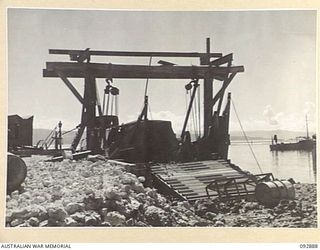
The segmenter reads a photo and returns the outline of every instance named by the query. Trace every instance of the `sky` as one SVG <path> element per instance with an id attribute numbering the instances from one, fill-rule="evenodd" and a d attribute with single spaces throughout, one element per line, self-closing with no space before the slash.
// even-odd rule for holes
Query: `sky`
<path id="1" fill-rule="evenodd" d="M 41 75 L 47 61 L 69 61 L 68 56 L 49 55 L 48 49 L 80 49 L 130 51 L 165 51 L 188 52 L 205 52 L 206 38 L 211 37 L 211 51 L 225 54 L 234 53 L 233 65 L 243 65 L 246 72 L 237 74 L 226 91 L 231 92 L 238 115 L 245 130 L 268 130 L 283 129 L 295 131 L 305 131 L 305 115 L 308 115 L 309 129 L 314 131 L 316 122 L 315 112 L 316 102 L 316 11 L 308 10 L 254 11 L 170 12 L 152 11 L 69 10 L 17 9 L 10 8 L 8 12 L 8 114 L 18 114 L 22 116 L 34 115 L 34 128 L 52 128 L 61 120 L 65 130 L 70 129 L 79 124 L 81 115 L 81 105 L 59 78 L 45 78 Z M 186 99 L 184 85 L 189 82 L 185 80 L 149 80 L 148 94 L 152 119 L 171 120 L 175 131 L 181 130 L 186 110 Z M 145 83 L 144 79 L 114 79 L 114 85 L 120 89 L 119 104 L 119 118 L 121 123 L 135 120 L 142 109 Z M 102 58 L 92 57 L 93 62 L 148 64 L 150 58 L 120 58 L 106 57 Z M 198 61 L 194 59 L 152 58 L 152 65 L 157 65 L 158 60 L 163 59 L 182 65 L 199 65 Z M 229 130 L 240 130 L 239 124 L 232 110 Z M 70 80 L 82 94 L 84 82 L 80 79 Z M 102 79 L 98 79 L 97 84 L 101 99 L 106 82 Z M 219 81 L 215 81 L 215 91 L 220 85 Z"/>

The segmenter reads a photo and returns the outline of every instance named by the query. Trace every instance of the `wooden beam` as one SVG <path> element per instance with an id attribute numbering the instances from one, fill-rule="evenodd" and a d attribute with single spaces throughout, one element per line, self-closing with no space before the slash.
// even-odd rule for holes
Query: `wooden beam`
<path id="1" fill-rule="evenodd" d="M 210 104 L 211 99 L 212 101 L 213 91 L 213 78 L 207 77 L 203 80 L 203 127 L 204 135 L 205 137 L 209 135 L 209 127 L 211 126 L 212 118 L 212 107 Z"/>
<path id="2" fill-rule="evenodd" d="M 85 125 L 81 123 L 81 124 L 75 136 L 71 145 L 71 147 L 73 151 L 74 152 L 75 152 L 78 145 L 80 141 L 86 126 Z M 82 120 L 84 119 L 83 114 L 85 112 L 82 112 Z"/>
<path id="3" fill-rule="evenodd" d="M 189 66 L 172 66 L 168 67 L 160 66 L 134 65 L 121 65 L 113 64 L 91 63 L 58 62 L 47 62 L 46 67 L 43 72 L 43 77 L 57 77 L 56 69 L 62 71 L 66 77 L 75 78 L 82 78 L 86 77 L 86 72 L 90 71 L 91 75 L 96 78 L 129 78 L 133 79 L 138 78 L 143 79 L 147 78 L 154 79 L 204 79 L 204 77 L 221 79 L 227 77 L 228 72 L 233 73 L 244 72 L 244 66 L 224 67 Z"/>
<path id="4" fill-rule="evenodd" d="M 206 68 L 208 69 L 205 75 L 204 74 L 203 89 L 203 129 L 204 137 L 207 137 L 209 134 L 209 129 L 211 125 L 212 119 L 212 107 L 210 104 L 211 99 L 212 101 L 213 91 L 213 82 L 214 78 L 210 72 L 213 69 L 217 69 L 210 65 Z M 210 38 L 206 38 L 206 55 L 210 54 Z M 210 60 L 211 59 L 207 56 L 205 61 L 204 61 L 200 63 L 209 64 Z M 227 76 L 227 72 L 225 68 L 225 76 Z"/>
<path id="5" fill-rule="evenodd" d="M 210 102 L 210 105 L 212 108 L 215 104 L 223 94 L 225 90 L 233 79 L 235 77 L 236 73 L 232 73 L 228 79 L 224 82 L 222 87 L 215 96 Z"/>
<path id="6" fill-rule="evenodd" d="M 96 81 L 95 77 L 90 74 L 90 72 L 87 72 L 87 74 L 85 78 L 84 99 L 85 114 L 86 124 L 86 136 L 87 148 L 88 150 L 92 150 L 93 153 L 97 153 L 98 145 L 98 140 L 97 135 L 95 130 L 96 116 L 96 98 L 97 100 L 96 93 L 97 95 L 96 86 Z"/>
<path id="7" fill-rule="evenodd" d="M 71 91 L 74 95 L 79 101 L 82 105 L 83 103 L 83 99 L 82 97 L 72 84 L 67 78 L 61 70 L 56 70 L 57 75 L 61 78 L 66 85 Z"/>
<path id="8" fill-rule="evenodd" d="M 193 52 L 143 52 L 121 51 L 105 51 L 89 50 L 89 54 L 92 56 L 122 56 L 147 57 L 151 57 L 149 56 L 156 57 L 198 57 L 198 58 L 203 56 L 207 54 L 203 53 Z M 78 50 L 56 49 L 49 49 L 49 54 L 70 55 L 80 54 L 86 50 Z M 209 56 L 212 57 L 221 57 L 223 53 L 210 53 Z"/>
<path id="9" fill-rule="evenodd" d="M 221 94 L 220 97 L 220 99 L 218 105 L 217 112 L 219 116 L 220 114 L 221 106 L 222 104 L 225 90 L 227 87 L 229 83 L 228 81 L 230 80 L 227 78 L 226 78 L 223 83 L 223 84 L 222 88 L 224 89 Z M 231 67 L 232 59 L 232 57 L 228 62 L 228 67 Z"/>
<path id="10" fill-rule="evenodd" d="M 220 58 L 217 59 L 210 62 L 210 65 L 217 66 L 219 66 L 226 63 L 231 63 L 233 59 L 233 54 L 231 54 L 233 53 L 229 54 Z"/>

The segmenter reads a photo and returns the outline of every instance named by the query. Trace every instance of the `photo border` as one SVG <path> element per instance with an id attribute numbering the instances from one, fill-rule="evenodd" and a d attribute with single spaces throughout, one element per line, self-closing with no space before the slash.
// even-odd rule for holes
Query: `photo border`
<path id="1" fill-rule="evenodd" d="M 172 242 L 233 243 L 256 243 L 260 242 L 267 243 L 284 242 L 297 243 L 320 242 L 319 220 L 320 216 L 318 205 L 318 228 L 215 228 L 209 227 L 203 228 L 199 227 L 191 228 L 153 228 L 131 228 L 125 227 L 99 228 L 5 228 L 5 203 L 5 199 L 0 198 L 0 242 L 41 242 L 92 243 L 141 242 L 168 243 Z M 203 11 L 226 10 L 241 10 L 314 9 L 319 10 L 320 2 L 314 1 L 258 1 L 210 1 L 200 0 L 196 1 L 186 0 L 180 5 L 168 0 L 159 1 L 153 0 L 90 1 L 60 0 L 37 1 L 33 0 L 18 1 L 10 0 L 0 0 L 1 19 L 0 27 L 0 41 L 2 45 L 0 49 L 1 59 L 0 80 L 0 110 L 1 118 L 0 129 L 2 137 L 7 138 L 6 122 L 8 99 L 8 89 L 7 84 L 8 80 L 7 55 L 7 7 L 21 8 L 66 9 L 93 9 L 116 10 L 148 10 L 171 11 Z M 1 197 L 5 197 L 6 157 L 7 144 L 4 138 L 0 143 L 1 154 L 0 155 Z M 317 96 L 316 100 L 317 114 L 317 132 L 319 136 L 319 86 L 317 73 Z M 317 13 L 317 72 L 319 72 L 318 60 L 319 56 L 319 18 Z M 319 143 L 317 143 L 317 155 L 319 155 Z M 319 183 L 319 170 L 316 182 Z M 317 194 L 319 194 L 319 185 L 317 185 Z M 319 195 L 317 195 L 318 201 L 319 205 Z"/>

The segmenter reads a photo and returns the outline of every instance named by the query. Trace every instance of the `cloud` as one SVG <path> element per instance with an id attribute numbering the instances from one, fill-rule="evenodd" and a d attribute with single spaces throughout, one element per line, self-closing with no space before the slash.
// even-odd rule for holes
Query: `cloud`
<path id="1" fill-rule="evenodd" d="M 309 131 L 316 131 L 315 114 L 315 105 L 311 102 L 306 102 L 303 109 L 299 111 L 295 112 L 288 113 L 280 112 L 275 112 L 271 105 L 266 105 L 262 113 L 262 116 L 251 117 L 247 119 L 241 120 L 242 125 L 245 131 L 256 130 L 275 130 L 279 129 L 282 130 L 299 131 L 303 132 L 307 130 L 306 129 L 305 114 L 308 114 L 308 125 Z M 230 123 L 230 130 L 236 131 L 241 129 L 237 121 L 233 117 Z"/>
<path id="2" fill-rule="evenodd" d="M 269 124 L 270 125 L 275 126 L 279 125 L 279 120 L 283 114 L 282 112 L 276 114 L 273 110 L 271 105 L 267 105 L 264 110 L 263 112 L 263 116 L 265 117 Z"/>
<path id="3" fill-rule="evenodd" d="M 304 114 L 310 116 L 314 116 L 315 114 L 316 109 L 315 108 L 315 104 L 312 102 L 305 102 L 304 107 L 304 111 L 303 109 Z"/>

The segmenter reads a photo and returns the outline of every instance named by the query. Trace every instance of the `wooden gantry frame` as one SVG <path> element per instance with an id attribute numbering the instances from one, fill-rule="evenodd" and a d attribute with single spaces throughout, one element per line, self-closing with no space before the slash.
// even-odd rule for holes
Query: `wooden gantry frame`
<path id="1" fill-rule="evenodd" d="M 217 114 L 221 113 L 220 112 L 224 94 L 226 89 L 237 73 L 244 72 L 244 66 L 232 66 L 233 54 L 224 55 L 221 53 L 212 53 L 210 49 L 210 38 L 206 39 L 206 53 L 188 52 L 143 52 L 113 51 L 73 50 L 50 49 L 48 54 L 69 55 L 71 62 L 47 62 L 46 67 L 43 71 L 43 77 L 60 78 L 66 85 L 77 99 L 82 105 L 82 113 L 78 136 L 73 143 L 73 147 L 77 146 L 83 132 L 87 127 L 87 148 L 91 151 L 94 147 L 94 131 L 95 127 L 97 99 L 96 88 L 96 78 L 113 79 L 117 78 L 130 79 L 192 79 L 203 80 L 203 137 L 208 136 L 210 127 L 213 120 L 213 108 L 218 101 Z M 161 65 L 157 66 L 151 65 L 122 65 L 107 63 L 91 63 L 91 56 L 109 56 L 138 57 L 157 57 L 162 58 L 171 57 L 200 58 L 200 66 L 191 66 Z M 84 92 L 82 96 L 73 85 L 69 78 L 80 78 L 84 79 Z M 223 82 L 219 91 L 213 97 L 213 82 L 215 79 Z M 100 109 L 98 109 L 99 115 L 101 115 Z"/>

